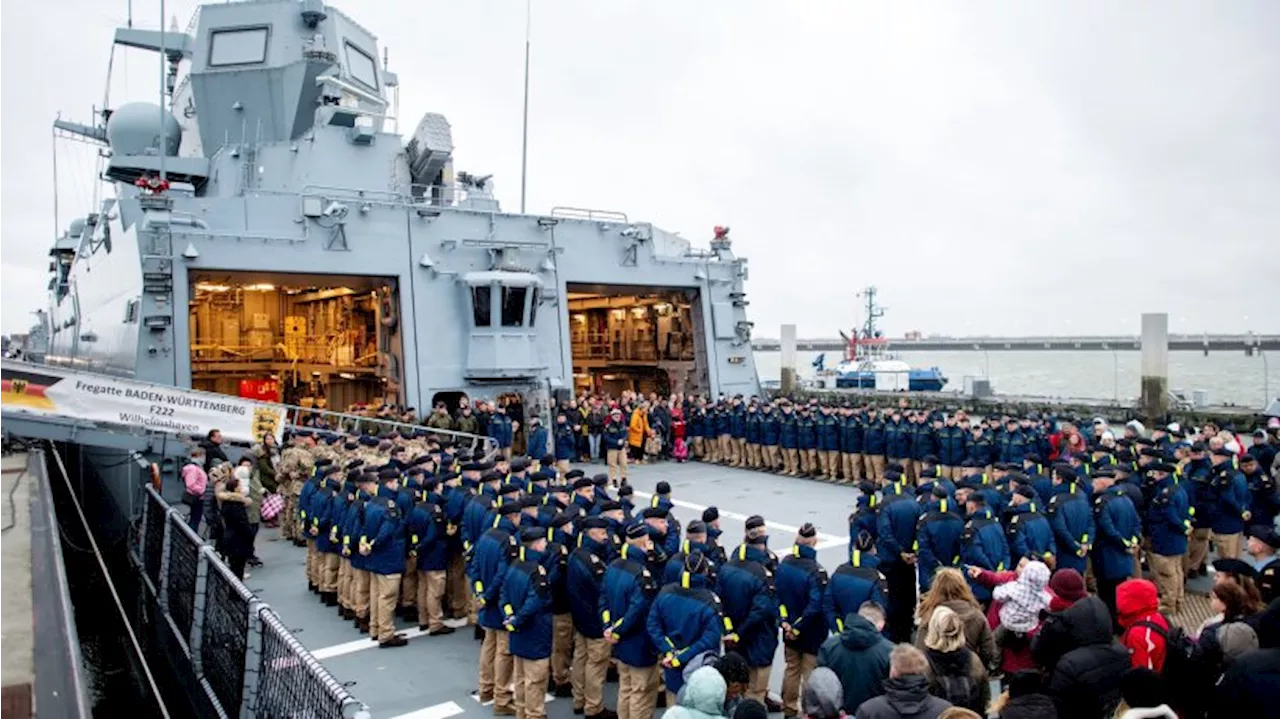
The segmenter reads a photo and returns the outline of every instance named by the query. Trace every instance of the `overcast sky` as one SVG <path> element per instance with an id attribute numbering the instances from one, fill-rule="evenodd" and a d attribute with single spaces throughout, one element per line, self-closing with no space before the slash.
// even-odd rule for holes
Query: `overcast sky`
<path id="1" fill-rule="evenodd" d="M 1141 311 L 1168 311 L 1173 332 L 1280 332 L 1280 1 L 860 2 L 534 0 L 528 206 L 539 213 L 559 205 L 621 210 L 704 244 L 715 224 L 730 224 L 736 252 L 750 259 L 749 311 L 759 337 L 777 337 L 779 323 L 795 322 L 801 336 L 830 336 L 860 320 L 856 288 L 875 283 L 889 312 L 882 324 L 892 336 L 911 330 L 947 334 L 1136 333 Z M 126 0 L 61 0 L 4 4 L 2 49 L 3 331 L 25 332 L 33 309 L 43 305 L 53 224 L 49 125 L 57 114 L 88 123 L 91 105 L 102 103 L 111 30 L 125 21 Z M 410 131 L 424 111 L 443 112 L 453 125 L 457 169 L 494 174 L 504 209 L 518 210 L 524 3 L 516 0 L 338 2 L 379 38 L 401 80 L 401 127 Z M 90 208 L 93 149 L 64 141 L 59 148 L 62 225 Z M 155 98 L 157 63 L 151 53 L 123 50 L 116 58 L 112 103 Z M 135 27 L 156 27 L 159 0 L 134 0 Z M 195 3 L 174 1 L 167 6 L 184 28 Z"/>

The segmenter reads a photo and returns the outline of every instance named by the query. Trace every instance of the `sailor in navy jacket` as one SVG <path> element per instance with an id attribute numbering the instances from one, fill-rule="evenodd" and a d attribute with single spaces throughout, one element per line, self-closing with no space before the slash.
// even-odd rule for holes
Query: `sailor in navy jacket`
<path id="1" fill-rule="evenodd" d="M 657 581 L 646 567 L 646 554 L 653 546 L 643 525 L 633 524 L 626 529 L 626 542 L 623 546 L 621 555 L 610 564 L 605 572 L 599 602 L 599 609 L 603 625 L 603 636 L 613 647 L 613 656 L 622 664 L 630 668 L 652 667 L 657 662 L 657 653 L 647 633 L 646 622 L 651 602 L 659 589 Z"/>
<path id="2" fill-rule="evenodd" d="M 822 601 L 828 582 L 827 574 L 816 558 L 816 529 L 810 522 L 799 528 L 797 539 L 789 554 L 780 560 L 775 577 L 775 585 L 784 645 L 798 654 L 816 655 L 829 632 L 822 610 Z M 788 711 L 787 715 L 799 715 L 798 706 L 794 712 Z M 799 687 L 798 682 L 794 689 L 798 699 Z M 782 695 L 789 696 L 785 685 Z M 788 665 L 792 657 L 788 654 Z"/>
<path id="3" fill-rule="evenodd" d="M 996 520 L 981 493 L 971 492 L 966 499 L 966 504 L 968 515 L 961 541 L 962 550 L 961 555 L 962 560 L 966 565 L 979 567 L 997 572 L 1011 569 L 1009 550 L 1002 525 Z M 966 571 L 966 577 L 977 599 L 981 602 L 989 602 L 991 598 L 991 590 L 974 582 Z"/>
<path id="4" fill-rule="evenodd" d="M 501 586 L 500 599 L 503 615 L 503 629 L 509 633 L 509 651 L 516 657 L 527 660 L 547 660 L 551 655 L 553 632 L 550 580 L 544 562 L 547 541 L 545 532 L 536 527 L 526 527 L 520 531 L 521 545 L 507 570 Z M 545 687 L 539 687 L 540 694 Z"/>
<path id="5" fill-rule="evenodd" d="M 876 603 L 884 610 L 888 607 L 885 576 L 879 571 L 880 561 L 876 555 L 874 537 L 864 532 L 855 539 L 850 554 L 850 560 L 838 566 L 831 575 L 823 600 L 823 608 L 828 627 L 832 632 L 839 633 L 844 631 L 844 617 L 851 613 L 856 613 L 863 603 L 869 601 Z"/>
<path id="6" fill-rule="evenodd" d="M 720 600 L 711 589 L 707 560 L 700 552 L 694 552 L 688 556 L 679 582 L 667 584 L 653 601 L 646 623 L 649 638 L 660 654 L 665 686 L 668 692 L 677 693 L 684 685 L 683 669 L 695 657 L 705 652 L 719 650 L 722 636 L 722 620 L 727 627 L 729 621 L 723 617 Z"/>
<path id="7" fill-rule="evenodd" d="M 589 517 L 582 521 L 578 548 L 571 553 L 567 563 L 568 568 L 567 585 L 569 600 L 575 631 L 589 640 L 599 640 L 603 638 L 603 623 L 599 608 L 609 544 L 606 521 L 599 517 Z"/>
<path id="8" fill-rule="evenodd" d="M 926 514 L 920 518 L 916 532 L 918 552 L 918 577 L 920 592 L 930 590 L 933 576 L 939 567 L 961 567 L 961 539 L 965 529 L 965 521 L 956 510 L 955 500 L 949 496 L 945 487 L 939 484 L 934 486 Z"/>
<path id="9" fill-rule="evenodd" d="M 1073 568 L 1083 576 L 1086 566 L 1086 558 L 1096 535 L 1094 518 L 1088 496 L 1077 488 L 1074 472 L 1070 468 L 1060 467 L 1054 471 L 1055 496 L 1049 501 L 1048 514 L 1054 531 L 1057 548 L 1057 568 Z"/>
<path id="10" fill-rule="evenodd" d="M 1017 486 L 1006 513 L 1006 532 L 1012 560 L 1016 566 L 1018 560 L 1024 557 L 1039 561 L 1045 561 L 1050 557 L 1056 557 L 1057 552 L 1053 529 L 1047 517 L 1040 511 L 1043 506 L 1036 490 L 1028 484 L 1022 483 Z"/>
<path id="11" fill-rule="evenodd" d="M 754 672 L 763 672 L 763 679 L 755 678 L 752 684 L 763 688 L 768 685 L 767 678 L 778 644 L 779 609 L 774 590 L 774 572 L 778 559 L 767 547 L 767 531 L 762 516 L 752 516 L 746 522 L 745 542 L 729 554 L 728 562 L 720 569 L 717 584 L 725 615 L 726 647 L 740 652 Z M 763 702 L 763 692 L 758 696 L 747 695 Z"/>
<path id="12" fill-rule="evenodd" d="M 472 582 L 474 593 L 480 603 L 478 623 L 487 630 L 502 630 L 503 617 L 500 602 L 501 585 L 505 577 L 506 570 L 518 547 L 516 535 L 521 518 L 520 505 L 514 502 L 500 507 L 496 526 L 482 534 L 473 547 L 471 560 L 468 567 L 468 575 Z"/>
<path id="13" fill-rule="evenodd" d="M 1209 484 L 1210 488 L 1209 495 L 1217 502 L 1210 528 L 1213 532 L 1215 543 L 1221 553 L 1224 543 L 1233 543 L 1235 551 L 1238 555 L 1241 545 L 1241 535 L 1247 522 L 1251 519 L 1250 507 L 1251 499 L 1247 481 L 1242 473 L 1233 465 L 1234 454 L 1226 448 L 1212 450 L 1213 469 Z"/>

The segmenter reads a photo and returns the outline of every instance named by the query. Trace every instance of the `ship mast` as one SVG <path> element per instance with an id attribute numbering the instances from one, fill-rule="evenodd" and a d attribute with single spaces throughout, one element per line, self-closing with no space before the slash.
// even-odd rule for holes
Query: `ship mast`
<path id="1" fill-rule="evenodd" d="M 875 299 L 878 289 L 874 286 L 869 286 L 857 294 L 857 297 L 866 297 L 866 308 L 865 306 L 866 317 L 863 329 L 864 337 L 869 339 L 875 337 L 876 328 L 875 325 L 875 320 L 883 316 L 885 308 L 877 305 Z"/>

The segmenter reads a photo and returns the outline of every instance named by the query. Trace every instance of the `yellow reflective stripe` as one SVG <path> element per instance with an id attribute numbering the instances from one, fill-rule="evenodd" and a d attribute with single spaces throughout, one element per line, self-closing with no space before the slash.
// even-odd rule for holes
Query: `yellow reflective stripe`
<path id="1" fill-rule="evenodd" d="M 913 551 L 917 551 L 917 553 L 919 548 L 918 539 L 917 541 L 913 541 L 912 548 Z"/>
<path id="2" fill-rule="evenodd" d="M 733 626 L 731 618 L 726 615 L 723 619 L 723 624 L 725 631 L 731 633 L 733 630 Z"/>
<path id="3" fill-rule="evenodd" d="M 794 545 L 792 549 L 792 555 L 796 557 L 800 557 L 800 550 L 799 545 Z"/>
<path id="4" fill-rule="evenodd" d="M 503 608 L 504 614 L 510 617 L 510 616 L 514 615 L 514 610 L 511 604 L 506 604 Z"/>
<path id="5" fill-rule="evenodd" d="M 947 501 L 944 497 L 940 501 L 940 510 L 945 513 L 947 510 Z"/>
<path id="6" fill-rule="evenodd" d="M 746 544 L 740 545 L 738 554 L 741 561 L 745 561 L 746 557 Z"/>
<path id="7" fill-rule="evenodd" d="M 411 538 L 411 544 L 415 545 L 419 543 L 419 539 L 418 535 L 412 533 Z"/>
<path id="8" fill-rule="evenodd" d="M 690 588 L 690 573 L 684 571 L 681 575 L 681 586 L 686 589 Z"/>
<path id="9" fill-rule="evenodd" d="M 676 650 L 676 646 L 669 636 L 664 636 L 664 639 L 668 644 L 672 650 Z"/>
<path id="10" fill-rule="evenodd" d="M 1036 510 L 1035 504 L 1036 503 L 1032 502 L 1029 505 L 1029 511 L 1031 512 L 1035 512 Z"/>
<path id="11" fill-rule="evenodd" d="M 681 547 L 681 551 L 686 554 L 686 555 L 690 553 L 690 543 L 687 539 L 682 541 Z"/>
<path id="12" fill-rule="evenodd" d="M 520 546 L 518 555 L 519 557 L 519 561 L 525 561 L 525 546 Z"/>
<path id="13" fill-rule="evenodd" d="M 606 609 L 602 611 L 602 619 L 605 624 L 610 623 L 611 619 L 610 610 Z"/>
<path id="14" fill-rule="evenodd" d="M 552 542 L 554 535 L 554 527 L 547 527 L 547 540 Z"/>
<path id="15" fill-rule="evenodd" d="M 779 612 L 780 618 L 784 620 L 788 619 L 788 611 L 786 606 L 780 603 L 779 608 Z"/>
<path id="16" fill-rule="evenodd" d="M 484 592 L 483 583 L 479 580 L 474 581 L 474 587 L 476 594 L 481 594 Z"/>
<path id="17" fill-rule="evenodd" d="M 996 569 L 997 572 L 1002 571 L 1004 566 L 1003 562 L 1001 561 L 1002 562 L 998 562 Z"/>
<path id="18" fill-rule="evenodd" d="M 844 629 L 844 623 L 842 619 L 838 618 L 836 620 L 837 630 L 842 633 Z"/>
<path id="19" fill-rule="evenodd" d="M 659 500 L 659 496 L 655 494 L 651 499 L 651 507 L 655 508 L 658 507 Z"/>
<path id="20" fill-rule="evenodd" d="M 860 550 L 855 549 L 852 553 L 852 559 L 851 563 L 855 566 L 860 566 L 861 554 Z"/>
<path id="21" fill-rule="evenodd" d="M 1083 545 L 1088 543 L 1089 538 L 1087 534 L 1083 534 L 1080 543 Z"/>
<path id="22" fill-rule="evenodd" d="M 494 519 L 492 525 L 493 528 L 497 528 L 501 519 L 501 515 L 497 515 Z"/>
<path id="23" fill-rule="evenodd" d="M 959 565 L 961 559 L 960 555 L 955 555 L 953 558 L 952 564 L 955 565 Z"/>
<path id="24" fill-rule="evenodd" d="M 673 655 L 671 659 L 671 664 L 673 668 L 677 668 L 680 666 L 680 662 L 678 658 Z"/>
<path id="25" fill-rule="evenodd" d="M 1196 512 L 1194 506 L 1192 506 L 1188 508 L 1190 516 L 1194 517 Z"/>

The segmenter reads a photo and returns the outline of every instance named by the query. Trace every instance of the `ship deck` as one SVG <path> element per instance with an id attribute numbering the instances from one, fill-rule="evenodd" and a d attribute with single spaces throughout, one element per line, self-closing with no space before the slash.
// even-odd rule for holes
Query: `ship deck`
<path id="1" fill-rule="evenodd" d="M 304 574 L 304 551 L 278 539 L 276 531 L 263 528 L 256 547 L 264 566 L 253 571 L 244 584 L 276 609 L 303 644 L 380 719 L 445 719 L 456 716 L 491 717 L 491 711 L 474 699 L 479 645 L 468 628 L 442 637 L 421 636 L 415 625 L 398 621 L 410 641 L 404 648 L 383 650 L 322 604 L 307 590 Z M 776 551 L 789 547 L 800 524 L 811 522 L 819 529 L 819 561 L 830 571 L 846 559 L 848 517 L 858 492 L 850 487 L 692 462 L 686 464 L 666 463 L 631 467 L 630 478 L 638 496 L 645 501 L 659 480 L 670 482 L 676 513 L 684 526 L 709 505 L 719 507 L 725 546 L 737 545 L 747 516 L 758 513 L 764 515 L 771 529 L 770 547 Z M 1191 609 L 1177 620 L 1194 630 L 1208 614 L 1206 579 L 1193 582 Z M 570 698 L 549 700 L 546 711 L 551 719 L 569 719 L 573 716 Z M 778 692 L 782 677 L 782 653 L 778 651 L 771 679 L 772 691 Z M 605 686 L 606 705 L 614 706 L 616 683 Z M 605 470 L 597 465 L 584 467 L 590 473 Z"/>

